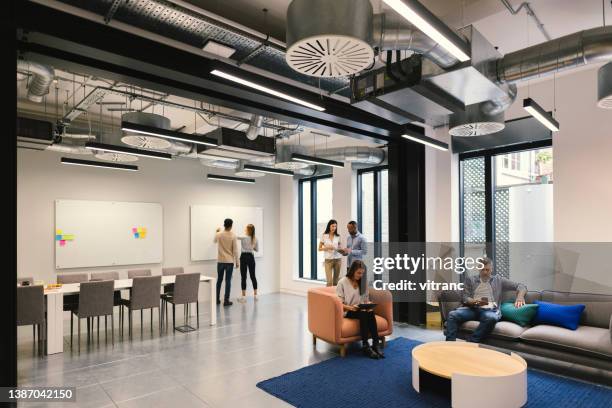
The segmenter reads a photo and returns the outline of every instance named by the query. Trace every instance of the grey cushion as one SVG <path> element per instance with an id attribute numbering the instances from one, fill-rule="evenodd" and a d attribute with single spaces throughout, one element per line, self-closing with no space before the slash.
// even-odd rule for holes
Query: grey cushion
<path id="1" fill-rule="evenodd" d="M 545 347 L 550 347 L 594 357 L 612 360 L 612 343 L 608 329 L 589 326 L 579 326 L 577 330 L 571 330 L 561 327 L 545 325 L 537 325 L 526 330 L 520 336 L 521 340 L 530 343 L 539 345 Z"/>
<path id="2" fill-rule="evenodd" d="M 610 318 L 612 314 L 612 295 L 574 293 L 550 291 L 542 291 L 542 301 L 561 304 L 585 304 L 585 309 L 581 317 L 581 325 L 593 326 L 601 328 L 610 328 Z"/>
<path id="3" fill-rule="evenodd" d="M 92 281 L 109 280 L 119 280 L 119 272 L 115 271 L 110 271 L 108 272 L 93 272 L 92 271 L 90 280 Z"/>
<path id="4" fill-rule="evenodd" d="M 110 280 L 105 281 L 83 282 L 80 286 L 79 302 L 76 314 L 81 318 L 96 316 L 113 315 L 114 297 L 114 281 Z"/>
<path id="5" fill-rule="evenodd" d="M 518 341 L 521 335 L 527 328 L 524 328 L 512 322 L 506 321 L 500 321 L 496 323 L 496 324 L 490 336 L 496 337 L 508 340 Z M 468 321 L 462 324 L 461 329 L 469 332 L 473 332 L 479 324 L 481 322 L 475 321 Z"/>
<path id="6" fill-rule="evenodd" d="M 182 267 L 165 267 L 163 268 L 162 269 L 162 275 L 165 276 L 181 274 L 185 273 L 184 272 L 184 268 Z"/>
<path id="7" fill-rule="evenodd" d="M 161 284 L 161 275 L 145 277 L 138 277 L 134 278 L 129 301 L 125 302 L 129 307 L 132 310 L 146 309 L 159 307 Z"/>
<path id="8" fill-rule="evenodd" d="M 175 304 L 194 303 L 198 301 L 198 296 L 200 277 L 200 273 L 189 273 L 187 274 L 180 274 L 176 276 L 174 285 L 175 285 L 173 296 L 170 301 Z"/>
<path id="9" fill-rule="evenodd" d="M 87 273 L 71 273 L 67 274 L 58 274 L 57 277 L 57 283 L 64 284 L 77 283 L 86 282 L 90 279 L 89 278 Z"/>

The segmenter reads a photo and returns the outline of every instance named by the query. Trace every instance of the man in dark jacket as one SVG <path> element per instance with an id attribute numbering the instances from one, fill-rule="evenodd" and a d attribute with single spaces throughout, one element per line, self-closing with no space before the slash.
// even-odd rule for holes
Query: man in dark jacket
<path id="1" fill-rule="evenodd" d="M 462 298 L 463 305 L 450 313 L 447 320 L 445 333 L 447 341 L 455 341 L 458 329 L 465 321 L 476 320 L 481 322 L 467 341 L 479 342 L 493 330 L 495 325 L 501 318 L 500 306 L 502 298 L 502 292 L 510 290 L 516 290 L 515 307 L 520 307 L 524 305 L 524 299 L 527 289 L 525 285 L 511 281 L 498 275 L 492 275 L 492 261 L 487 258 L 481 258 L 483 266 L 477 276 L 466 277 Z"/>

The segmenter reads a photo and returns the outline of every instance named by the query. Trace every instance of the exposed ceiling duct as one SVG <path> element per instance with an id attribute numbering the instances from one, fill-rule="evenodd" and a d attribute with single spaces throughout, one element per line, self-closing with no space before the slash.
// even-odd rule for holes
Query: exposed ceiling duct
<path id="1" fill-rule="evenodd" d="M 54 69 L 39 63 L 18 59 L 17 64 L 17 70 L 30 73 L 32 76 L 31 80 L 28 85 L 28 89 L 27 98 L 31 101 L 38 103 L 43 102 L 43 97 L 49 93 L 49 88 L 55 76 Z"/>
<path id="2" fill-rule="evenodd" d="M 363 146 L 349 146 L 343 147 L 331 148 L 316 152 L 316 157 L 319 157 L 332 160 L 361 164 L 378 165 L 384 162 L 386 155 L 385 150 L 380 148 Z"/>
<path id="3" fill-rule="evenodd" d="M 598 73 L 598 107 L 606 109 L 612 109 L 612 61 L 599 68 Z"/>
<path id="4" fill-rule="evenodd" d="M 250 140 L 255 140 L 258 136 L 262 126 L 264 120 L 263 116 L 259 115 L 253 115 L 249 124 L 249 126 L 246 133 L 246 137 Z"/>
<path id="5" fill-rule="evenodd" d="M 287 31 L 286 35 L 287 45 L 286 60 L 289 66 L 298 72 L 306 75 L 320 77 L 332 77 L 347 76 L 360 72 L 373 64 L 374 52 L 371 46 L 373 9 L 370 0 L 293 0 L 290 4 L 287 11 Z"/>
<path id="6" fill-rule="evenodd" d="M 276 149 L 276 154 L 274 166 L 276 168 L 287 170 L 295 170 L 305 168 L 309 166 L 309 164 L 301 162 L 297 162 L 292 160 L 292 153 L 298 153 L 303 154 L 307 152 L 307 148 L 301 145 L 277 144 Z"/>
<path id="7" fill-rule="evenodd" d="M 88 155 L 93 154 L 93 151 L 82 146 L 65 144 L 61 143 L 58 143 L 47 146 L 45 150 L 63 153 L 67 154 Z"/>

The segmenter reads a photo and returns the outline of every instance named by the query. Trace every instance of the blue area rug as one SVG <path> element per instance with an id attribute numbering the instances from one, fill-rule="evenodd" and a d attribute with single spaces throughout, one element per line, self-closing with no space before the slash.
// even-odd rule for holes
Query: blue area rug
<path id="1" fill-rule="evenodd" d="M 343 359 L 337 357 L 258 383 L 256 386 L 296 407 L 313 407 L 320 408 L 381 407 L 385 408 L 402 407 L 446 407 L 450 405 L 448 400 L 431 394 L 419 394 L 412 388 L 411 350 L 421 342 L 400 337 L 387 343 L 385 350 L 386 359 L 380 360 L 371 360 L 358 353 L 349 354 Z M 552 407 L 556 408 L 597 407 L 607 408 L 612 407 L 612 388 L 585 383 L 533 370 L 528 370 L 528 407 Z M 495 401 L 492 401 L 491 408 L 495 408 Z"/>

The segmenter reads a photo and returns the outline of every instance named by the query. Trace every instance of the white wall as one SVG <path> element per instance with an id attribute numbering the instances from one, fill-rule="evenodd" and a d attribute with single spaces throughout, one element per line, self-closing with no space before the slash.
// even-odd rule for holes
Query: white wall
<path id="1" fill-rule="evenodd" d="M 17 250 L 18 276 L 33 276 L 46 282 L 55 282 L 57 273 L 88 271 L 119 270 L 123 275 L 127 269 L 150 268 L 154 274 L 160 274 L 162 266 L 184 266 L 186 270 L 216 276 L 216 263 L 212 261 L 190 262 L 190 236 L 189 205 L 196 204 L 250 206 L 263 206 L 266 244 L 265 256 L 257 259 L 257 274 L 260 293 L 279 291 L 279 205 L 279 176 L 268 175 L 258 179 L 255 185 L 207 181 L 205 177 L 206 169 L 195 159 L 176 159 L 171 162 L 152 159 L 142 159 L 137 162 L 140 172 L 131 172 L 60 165 L 60 154 L 18 149 L 18 222 Z M 163 204 L 164 228 L 163 264 L 60 270 L 54 270 L 54 203 L 56 199 L 108 200 L 125 201 L 154 202 Z M 232 286 L 232 296 L 238 296 L 240 288 L 240 271 L 234 271 Z"/>

